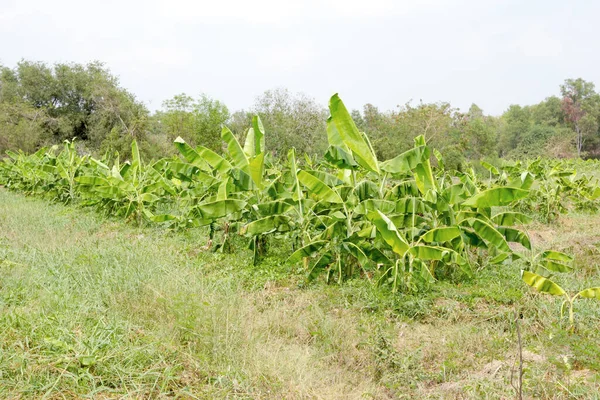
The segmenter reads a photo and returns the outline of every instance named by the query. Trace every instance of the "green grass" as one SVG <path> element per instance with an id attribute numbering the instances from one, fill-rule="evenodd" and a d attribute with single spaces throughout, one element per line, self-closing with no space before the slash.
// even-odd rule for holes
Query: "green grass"
<path id="1" fill-rule="evenodd" d="M 207 236 L 201 229 L 179 233 L 158 229 L 137 228 L 78 208 L 53 205 L 0 189 L 0 398 L 324 398 L 328 399 L 377 398 L 514 398 L 510 377 L 517 352 L 514 312 L 522 314 L 519 324 L 523 333 L 525 366 L 524 391 L 527 398 L 600 398 L 600 302 L 582 301 L 576 304 L 577 332 L 570 334 L 558 319 L 559 300 L 534 293 L 518 280 L 519 265 L 482 267 L 474 280 L 437 283 L 430 292 L 418 295 L 392 294 L 356 279 L 341 286 L 314 283 L 305 285 L 302 271 L 283 263 L 288 250 L 283 243 L 271 243 L 274 254 L 255 267 L 241 242 L 235 255 L 203 251 Z M 536 245 L 567 249 L 576 255 L 577 274 L 560 282 L 570 289 L 600 284 L 599 217 L 576 216 L 562 219 L 557 226 L 534 226 Z"/>

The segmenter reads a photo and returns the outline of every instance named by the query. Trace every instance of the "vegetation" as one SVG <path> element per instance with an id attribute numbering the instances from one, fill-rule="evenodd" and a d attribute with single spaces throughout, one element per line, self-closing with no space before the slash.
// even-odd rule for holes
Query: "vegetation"
<path id="1" fill-rule="evenodd" d="M 101 151 L 113 150 L 122 151 L 127 148 L 133 139 L 143 140 L 147 133 L 148 111 L 133 95 L 118 86 L 118 81 L 99 62 L 86 65 L 70 64 L 58 64 L 53 67 L 49 67 L 42 63 L 22 61 L 13 69 L 0 66 L 0 150 L 3 154 L 6 149 L 19 149 L 30 152 L 38 149 L 44 145 L 77 138 L 88 143 L 89 147 Z"/>
<path id="2" fill-rule="evenodd" d="M 164 103 L 164 109 L 152 116 L 99 65 L 57 65 L 54 69 L 22 61 L 15 70 L 3 69 L 0 112 L 7 112 L 6 137 L 7 157 L 0 162 L 0 184 L 9 189 L 98 210 L 113 218 L 122 218 L 133 223 L 140 235 L 162 235 L 172 231 L 196 256 L 229 261 L 235 251 L 238 271 L 227 269 L 236 293 L 258 293 L 272 283 L 303 293 L 348 293 L 345 308 L 361 305 L 352 318 L 358 318 L 370 353 L 360 360 L 371 366 L 362 393 L 377 397 L 398 396 L 408 388 L 394 379 L 413 377 L 389 339 L 387 323 L 432 318 L 431 310 L 421 310 L 422 304 L 462 295 L 462 284 L 505 307 L 503 322 L 516 331 L 519 357 L 523 357 L 520 327 L 524 313 L 540 309 L 544 297 L 533 297 L 535 305 L 522 303 L 527 292 L 518 277 L 541 293 L 565 297 L 557 323 L 543 328 L 552 335 L 559 333 L 568 307 L 569 334 L 595 338 L 587 326 L 598 318 L 598 304 L 584 306 L 581 320 L 575 320 L 575 299 L 600 299 L 600 287 L 593 272 L 586 276 L 576 249 L 537 240 L 535 227 L 559 223 L 567 214 L 594 217 L 600 204 L 599 165 L 595 160 L 534 158 L 559 142 L 560 151 L 575 149 L 578 155 L 593 155 L 597 96 L 591 83 L 568 79 L 561 88 L 563 99 L 551 98 L 534 107 L 511 106 L 501 118 L 487 117 L 475 104 L 463 115 L 446 103 L 406 105 L 396 113 L 381 113 L 369 105 L 363 114 L 349 111 L 336 93 L 329 101 L 329 115 L 310 99 L 280 90 L 266 92 L 255 108 L 256 115 L 240 111 L 231 115 L 225 105 L 204 95 L 197 101 L 183 93 Z M 254 373 L 264 374 L 264 368 L 247 369 L 247 355 L 238 353 L 250 338 L 238 335 L 230 348 L 200 346 L 207 340 L 229 340 L 231 334 L 198 336 L 198 318 L 183 323 L 182 342 L 170 342 L 176 353 L 186 346 L 190 361 L 210 350 L 219 357 L 205 358 L 201 377 L 182 382 L 182 371 L 190 372 L 178 356 L 160 361 L 177 369 L 158 372 L 143 359 L 133 367 L 133 381 L 115 381 L 115 371 L 95 367 L 111 358 L 102 347 L 80 347 L 76 339 L 52 336 L 34 348 L 62 354 L 64 361 L 55 361 L 60 375 L 45 371 L 43 377 L 31 372 L 19 375 L 9 362 L 8 395 L 15 396 L 24 376 L 32 396 L 50 395 L 58 385 L 77 394 L 97 390 L 103 396 L 126 394 L 144 396 L 197 394 L 266 396 L 277 381 L 257 382 Z M 238 361 L 245 362 L 225 386 L 213 383 L 212 370 Z M 15 243 L 11 244 L 1 264 L 26 270 L 33 267 L 12 257 Z M 499 292 L 493 295 L 480 284 L 498 279 L 515 293 Z M 218 285 L 224 275 L 208 268 L 201 277 Z M 311 395 L 282 386 L 272 397 Z M 168 272 L 156 249 L 153 271 L 161 276 Z M 199 303 L 186 301 L 182 318 L 197 314 Z M 352 351 L 344 340 L 327 330 L 339 342 L 333 354 Z M 177 275 L 189 268 L 190 254 L 182 256 Z M 478 397 L 489 393 L 460 387 L 460 393 Z M 18 141 L 24 131 L 35 132 L 22 147 Z M 143 369 L 156 377 L 152 386 L 143 375 L 135 375 Z M 219 289 L 208 299 L 202 304 L 220 303 Z M 564 282 L 566 272 L 586 282 Z M 514 364 L 509 379 L 520 395 L 523 383 L 513 384 Z M 103 295 L 117 296 L 112 285 L 105 286 Z M 120 301 L 140 296 L 126 289 Z M 563 336 L 563 345 L 573 347 L 572 336 Z M 425 397 L 430 394 L 422 387 L 410 387 Z M 334 289 L 314 281 L 341 284 Z M 68 373 L 76 384 L 61 382 Z M 139 289 L 141 280 L 125 278 Z M 376 316 L 365 319 L 369 309 L 377 310 Z M 574 132 L 566 142 L 558 136 Z M 361 368 L 351 368 L 350 380 Z M 505 396 L 505 392 L 489 388 L 494 394 Z M 193 288 L 204 291 L 206 281 Z M 584 365 L 596 370 L 595 360 Z M 562 362 L 571 371 L 568 356 Z M 357 396 L 354 385 L 347 395 Z M 446 381 L 445 360 L 442 383 Z"/>
<path id="3" fill-rule="evenodd" d="M 423 136 L 416 137 L 414 148 L 380 164 L 367 137 L 359 131 L 339 97 L 331 97 L 327 132 L 329 147 L 322 162 L 315 163 L 308 158 L 300 169 L 293 149 L 288 152 L 288 161 L 280 165 L 266 154 L 266 137 L 260 117 L 254 117 L 243 148 L 228 128 L 223 128 L 222 137 L 228 147 L 227 156 L 223 157 L 204 146 L 191 147 L 180 137 L 174 142 L 182 156 L 158 160 L 148 165 L 143 162 L 136 141 L 131 146 L 132 161 L 120 162 L 118 155 L 100 160 L 88 156 L 78 157 L 74 142 L 66 142 L 62 151 L 42 149 L 31 156 L 9 152 L 10 159 L 2 168 L 6 187 L 47 195 L 64 202 L 81 200 L 84 205 L 97 207 L 112 215 L 121 215 L 140 223 L 144 220 L 182 227 L 209 226 L 211 242 L 216 230 L 224 233 L 215 247 L 222 250 L 229 246 L 231 233 L 239 233 L 250 238 L 249 246 L 254 250 L 255 262 L 266 253 L 267 236 L 284 237 L 292 240 L 294 252 L 289 258 L 290 263 L 303 261 L 310 280 L 323 271 L 328 281 L 342 282 L 357 275 L 391 286 L 392 290 L 418 291 L 447 274 L 473 275 L 476 264 L 505 262 L 522 256 L 512 250 L 508 243 L 518 243 L 528 251 L 532 250 L 529 236 L 519 228 L 529 217 L 515 210 L 520 201 L 525 205 L 536 175 L 512 165 L 501 172 L 491 165 L 486 165 L 498 178 L 483 182 L 472 171 L 463 173 L 445 169 L 441 154 L 436 152 L 437 167 L 432 167 L 430 150 Z M 558 185 L 552 180 L 552 185 L 576 191 L 568 195 L 594 202 L 600 193 L 589 181 Z M 544 189 L 551 178 L 573 175 L 572 171 L 554 169 L 539 189 L 531 191 L 537 205 L 543 204 Z M 561 203 L 562 195 L 551 193 L 547 208 L 540 210 L 548 219 Z M 538 162 L 529 165 L 530 169 L 538 168 Z"/>
<path id="4" fill-rule="evenodd" d="M 524 396 L 534 398 L 595 398 L 600 377 L 600 358 L 597 350 L 600 301 L 583 299 L 575 303 L 577 331 L 570 333 L 556 322 L 562 298 L 540 295 L 518 280 L 520 265 L 482 266 L 474 279 L 442 280 L 422 294 L 392 293 L 375 288 L 365 279 L 356 279 L 341 285 L 305 284 L 305 271 L 283 262 L 291 250 L 290 241 L 274 241 L 270 255 L 254 266 L 253 253 L 237 243 L 235 254 L 212 252 L 202 247 L 209 240 L 206 228 L 190 228 L 179 232 L 153 227 L 138 227 L 80 209 L 0 190 L 0 398 L 163 398 L 378 398 L 515 398 L 510 376 L 518 373 L 518 348 L 514 319 L 515 309 L 521 317 L 524 369 Z M 569 277 L 557 276 L 553 279 L 570 293 L 599 285 L 598 215 L 569 214 L 549 226 L 535 222 L 528 228 L 535 246 L 552 248 L 574 255 L 573 270 Z"/>
<path id="5" fill-rule="evenodd" d="M 90 152 L 99 158 L 106 151 L 117 151 L 128 156 L 130 141 L 135 138 L 143 155 L 155 159 L 173 155 L 171 141 L 179 136 L 192 145 L 202 145 L 221 155 L 224 151 L 220 139 L 221 124 L 226 124 L 241 142 L 253 115 L 259 115 L 268 133 L 267 148 L 276 158 L 285 159 L 289 148 L 295 148 L 298 153 L 321 157 L 327 149 L 325 120 L 328 114 L 326 108 L 303 94 L 294 94 L 284 89 L 269 90 L 257 98 L 255 104 L 245 110 L 232 111 L 223 103 L 204 94 L 195 98 L 184 93 L 164 101 L 162 109 L 152 113 L 130 93 L 119 85 L 118 80 L 101 63 L 48 65 L 38 62 L 22 61 L 13 68 L 0 66 L 0 155 L 7 150 L 33 152 L 40 148 L 76 139 L 83 152 Z M 497 164 L 498 157 L 512 159 L 533 159 L 539 156 L 596 158 L 600 152 L 600 97 L 592 83 L 579 78 L 565 80 L 557 96 L 552 96 L 535 105 L 512 105 L 500 116 L 489 116 L 474 103 L 465 113 L 445 102 L 416 104 L 408 102 L 395 110 L 383 111 L 370 104 L 350 112 L 358 129 L 368 133 L 374 150 L 379 160 L 387 160 L 413 147 L 414 139 L 422 134 L 430 147 L 444 153 L 447 167 L 461 170 L 473 163 L 476 167 L 481 160 Z"/>

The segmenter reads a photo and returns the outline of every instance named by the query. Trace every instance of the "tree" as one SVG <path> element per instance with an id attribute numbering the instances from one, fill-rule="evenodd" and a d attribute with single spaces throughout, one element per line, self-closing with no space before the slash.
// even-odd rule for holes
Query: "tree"
<path id="1" fill-rule="evenodd" d="M 190 143 L 195 144 L 196 140 L 195 135 L 194 101 L 192 97 L 185 94 L 179 94 L 170 99 L 164 101 L 162 105 L 164 110 L 157 112 L 156 116 L 170 141 L 174 140 L 177 136 L 181 136 L 185 140 Z"/>
<path id="2" fill-rule="evenodd" d="M 229 111 L 225 104 L 217 100 L 215 100 L 203 94 L 195 103 L 194 114 L 196 118 L 197 134 L 197 142 L 215 151 L 220 151 L 222 147 L 221 133 L 222 125 L 226 123 L 230 117 Z"/>
<path id="3" fill-rule="evenodd" d="M 44 130 L 43 121 L 47 118 L 42 110 L 36 109 L 25 104 L 19 103 L 12 104 L 0 102 L 0 158 L 8 150 L 13 150 L 20 149 L 28 153 L 33 152 L 43 145 L 49 139 Z"/>
<path id="4" fill-rule="evenodd" d="M 458 111 L 447 102 L 429 103 L 420 102 L 416 107 L 407 102 L 395 116 L 398 123 L 404 124 L 409 128 L 411 137 L 415 137 L 419 135 L 424 135 L 428 143 L 434 145 L 444 143 L 444 134 L 448 133 L 453 123 L 454 114 Z"/>
<path id="5" fill-rule="evenodd" d="M 66 139 L 78 138 L 93 150 L 99 150 L 106 145 L 106 140 L 113 142 L 117 139 L 130 142 L 132 137 L 142 141 L 145 134 L 148 112 L 144 105 L 136 100 L 135 96 L 119 86 L 118 79 L 99 62 L 90 63 L 86 65 L 76 64 L 58 64 L 50 66 L 40 62 L 20 61 L 14 69 L 2 67 L 0 74 L 0 120 L 7 123 L 1 128 L 5 136 L 4 145 L 31 150 L 46 144 L 58 143 Z M 128 144 L 117 149 L 128 151 Z M 16 138 L 27 137 L 28 143 Z"/>
<path id="6" fill-rule="evenodd" d="M 252 123 L 252 113 L 242 110 L 240 110 L 233 113 L 230 118 L 227 125 L 235 135 L 239 138 L 244 138 L 247 130 L 248 130 Z"/>
<path id="7" fill-rule="evenodd" d="M 277 156 L 285 156 L 289 148 L 294 147 L 298 153 L 317 154 L 322 155 L 327 148 L 326 121 L 328 114 L 327 110 L 313 99 L 301 93 L 293 94 L 286 89 L 280 88 L 264 92 L 256 101 L 249 113 L 258 114 L 262 120 L 266 133 L 266 147 Z"/>
<path id="8" fill-rule="evenodd" d="M 498 141 L 499 156 L 506 156 L 509 152 L 517 147 L 521 141 L 523 136 L 531 127 L 530 113 L 528 108 L 527 108 L 512 104 L 500 119 L 500 125 Z"/>
<path id="9" fill-rule="evenodd" d="M 555 129 L 550 126 L 537 124 L 533 126 L 521 136 L 521 140 L 515 149 L 513 149 L 510 155 L 515 158 L 532 159 L 541 156 L 546 156 L 548 144 L 555 134 Z"/>
<path id="10" fill-rule="evenodd" d="M 461 126 L 462 150 L 465 157 L 469 159 L 478 160 L 493 155 L 496 150 L 496 128 L 494 118 L 484 116 L 483 111 L 477 105 L 473 104 L 466 115 Z"/>
<path id="11" fill-rule="evenodd" d="M 367 133 L 378 158 L 378 159 L 383 160 L 391 159 L 400 153 L 407 150 L 412 147 L 412 138 L 405 132 L 401 132 L 402 125 L 398 124 L 392 112 L 382 112 L 374 105 L 369 103 L 364 105 L 362 115 L 357 111 L 352 114 L 353 119 L 358 122 L 359 129 Z"/>
<path id="12" fill-rule="evenodd" d="M 576 145 L 578 158 L 580 158 L 585 139 L 585 133 L 591 132 L 588 130 L 595 128 L 597 132 L 597 125 L 592 124 L 592 118 L 585 118 L 587 114 L 591 111 L 590 100 L 597 95 L 594 90 L 594 84 L 580 78 L 576 79 L 567 79 L 564 84 L 560 86 L 562 98 L 562 110 L 564 111 L 566 120 L 574 127 L 576 134 Z"/>
<path id="13" fill-rule="evenodd" d="M 222 143 L 221 138 L 221 126 L 229 120 L 230 116 L 228 108 L 222 103 L 203 94 L 196 101 L 190 96 L 183 93 L 163 102 L 163 111 L 156 114 L 155 118 L 157 118 L 171 141 L 180 136 L 189 143 L 193 145 L 202 145 L 214 151 L 221 152 Z"/>
<path id="14" fill-rule="evenodd" d="M 483 111 L 479 106 L 474 103 L 470 106 L 470 107 L 466 115 L 466 117 L 470 120 L 483 119 L 484 115 Z"/>
<path id="15" fill-rule="evenodd" d="M 547 126 L 556 127 L 564 124 L 564 113 L 562 109 L 562 104 L 561 99 L 555 96 L 551 96 L 538 104 L 529 107 L 533 124 Z"/>

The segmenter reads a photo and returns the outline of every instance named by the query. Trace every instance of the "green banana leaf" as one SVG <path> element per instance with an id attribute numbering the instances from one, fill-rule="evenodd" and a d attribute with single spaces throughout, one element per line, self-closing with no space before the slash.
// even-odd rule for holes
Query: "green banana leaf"
<path id="1" fill-rule="evenodd" d="M 484 240 L 500 250 L 508 252 L 511 250 L 503 235 L 496 229 L 487 222 L 479 218 L 470 218 L 462 222 L 465 223 L 465 222 L 472 227 L 474 232 L 480 237 Z"/>
<path id="2" fill-rule="evenodd" d="M 416 183 L 422 195 L 426 195 L 429 191 L 437 192 L 437 184 L 433 174 L 429 157 L 423 159 L 421 163 L 417 164 L 414 170 L 414 175 Z M 421 135 L 414 138 L 415 147 L 426 146 L 425 136 Z"/>
<path id="3" fill-rule="evenodd" d="M 205 160 L 210 166 L 221 174 L 225 174 L 233 168 L 230 162 L 213 151 L 203 146 L 197 146 L 197 151 L 201 158 Z"/>
<path id="4" fill-rule="evenodd" d="M 492 164 L 488 163 L 485 161 L 481 161 L 480 163 L 482 167 L 483 167 L 489 171 L 491 173 L 495 175 L 499 175 L 500 173 L 498 169 L 494 166 Z"/>
<path id="5" fill-rule="evenodd" d="M 450 226 L 448 227 L 444 227 L 436 228 L 432 229 L 421 236 L 421 240 L 425 242 L 438 242 L 438 243 L 451 241 L 455 238 L 460 236 L 461 232 L 460 228 L 455 226 Z"/>
<path id="6" fill-rule="evenodd" d="M 264 182 L 263 178 L 264 170 L 264 153 L 260 153 L 249 161 L 249 167 L 248 165 L 250 175 L 255 184 L 258 189 L 264 189 Z"/>
<path id="7" fill-rule="evenodd" d="M 491 219 L 495 224 L 503 226 L 511 226 L 519 224 L 526 224 L 532 221 L 532 218 L 520 212 L 507 211 L 505 212 L 501 212 L 496 214 L 491 217 Z"/>
<path id="8" fill-rule="evenodd" d="M 92 187 L 103 186 L 107 186 L 109 185 L 108 181 L 104 178 L 97 176 L 80 176 L 75 178 L 75 181 L 79 183 L 80 185 L 84 185 Z"/>
<path id="9" fill-rule="evenodd" d="M 357 259 L 360 265 L 363 269 L 373 263 L 371 260 L 359 246 L 354 243 L 348 241 L 344 241 L 343 245 L 348 252 L 355 258 Z"/>
<path id="10" fill-rule="evenodd" d="M 345 151 L 342 147 L 336 146 L 329 146 L 329 147 L 324 156 L 325 160 L 334 166 L 341 169 L 357 169 L 358 165 L 354 158 L 349 150 Z"/>
<path id="11" fill-rule="evenodd" d="M 497 206 L 506 206 L 517 200 L 525 198 L 529 193 L 529 191 L 517 188 L 505 187 L 498 187 L 483 191 L 473 196 L 462 203 L 463 206 L 474 208 L 489 208 Z"/>
<path id="12" fill-rule="evenodd" d="M 379 197 L 379 187 L 374 182 L 367 180 L 363 180 L 357 184 L 353 189 L 353 193 L 357 196 L 359 201 L 363 201 L 365 200 Z"/>
<path id="13" fill-rule="evenodd" d="M 223 125 L 221 137 L 227 144 L 228 153 L 234 161 L 233 165 L 248 174 L 250 174 L 249 167 L 249 162 L 247 157 L 239 143 L 237 139 L 229 129 Z"/>
<path id="14" fill-rule="evenodd" d="M 174 142 L 174 144 L 177 149 L 187 162 L 201 169 L 201 170 L 209 172 L 211 169 L 207 164 L 207 162 L 202 158 L 200 154 L 185 142 L 181 137 L 177 137 Z"/>
<path id="15" fill-rule="evenodd" d="M 251 158 L 263 153 L 265 148 L 264 128 L 259 116 L 255 115 L 252 120 L 252 128 L 250 128 L 247 134 L 243 150 L 248 157 Z"/>
<path id="16" fill-rule="evenodd" d="M 229 177 L 227 177 L 219 184 L 217 194 L 217 201 L 226 200 L 228 197 L 227 192 L 228 194 L 228 190 L 227 190 L 229 182 Z"/>
<path id="17" fill-rule="evenodd" d="M 233 213 L 238 212 L 243 209 L 246 205 L 246 201 L 240 200 L 227 199 L 225 200 L 221 200 L 199 204 L 195 207 L 199 212 L 201 214 L 202 218 L 207 220 L 221 218 Z"/>
<path id="18" fill-rule="evenodd" d="M 430 149 L 426 146 L 418 146 L 407 151 L 391 159 L 381 163 L 381 170 L 390 173 L 396 174 L 407 173 L 415 169 L 417 165 L 421 163 L 425 160 L 429 159 L 430 155 Z"/>
<path id="19" fill-rule="evenodd" d="M 343 201 L 339 195 L 322 181 L 313 175 L 305 171 L 300 171 L 297 175 L 299 181 L 309 189 L 310 194 L 314 195 L 317 199 L 328 202 L 333 203 L 343 203 Z"/>
<path id="20" fill-rule="evenodd" d="M 239 233 L 243 235 L 254 236 L 266 233 L 275 231 L 284 232 L 291 230 L 290 221 L 290 217 L 283 215 L 272 215 L 274 216 L 265 217 L 254 221 L 242 227 Z"/>
<path id="21" fill-rule="evenodd" d="M 410 248 L 409 253 L 414 257 L 421 260 L 435 260 L 440 261 L 449 259 L 457 264 L 465 264 L 464 258 L 454 250 L 445 247 L 433 246 L 422 245 L 418 245 Z"/>
<path id="22" fill-rule="evenodd" d="M 283 199 L 281 200 L 276 200 L 253 205 L 252 208 L 256 210 L 260 215 L 265 216 L 269 216 L 283 214 L 293 208 L 295 203 L 292 199 Z"/>
<path id="23" fill-rule="evenodd" d="M 573 269 L 573 267 L 564 263 L 549 259 L 543 259 L 539 262 L 543 267 L 549 271 L 562 273 L 571 272 Z"/>
<path id="24" fill-rule="evenodd" d="M 342 139 L 344 145 L 351 150 L 360 165 L 370 171 L 380 173 L 379 169 L 377 159 L 371 147 L 364 137 L 359 131 L 342 101 L 336 93 L 330 98 L 329 107 L 332 120 L 339 135 Z M 330 143 L 339 146 L 339 143 Z"/>
<path id="25" fill-rule="evenodd" d="M 531 250 L 531 244 L 529 236 L 524 232 L 517 229 L 506 227 L 498 227 L 497 229 L 505 238 L 507 242 L 519 243 L 520 244 L 529 250 Z"/>
<path id="26" fill-rule="evenodd" d="M 541 258 L 546 259 L 558 261 L 569 263 L 573 261 L 573 257 L 565 253 L 560 252 L 552 250 L 547 250 L 541 253 Z"/>
<path id="27" fill-rule="evenodd" d="M 540 259 L 539 263 L 546 269 L 549 271 L 563 273 L 570 272 L 573 270 L 572 263 L 574 258 L 569 255 L 561 252 L 550 250 L 546 250 L 539 255 Z"/>
<path id="28" fill-rule="evenodd" d="M 322 254 L 319 258 L 313 265 L 309 272 L 307 277 L 307 281 L 310 282 L 317 278 L 319 272 L 324 269 L 328 267 L 332 263 L 333 259 L 332 255 L 327 252 Z"/>
<path id="29" fill-rule="evenodd" d="M 552 281 L 544 277 L 534 273 L 525 270 L 521 270 L 521 275 L 524 282 L 538 291 L 542 293 L 558 296 L 565 295 L 566 293 L 561 287 Z"/>
<path id="30" fill-rule="evenodd" d="M 358 204 L 354 209 L 355 215 L 365 215 L 371 212 L 378 210 L 382 211 L 385 214 L 390 214 L 396 212 L 396 203 L 386 200 L 372 199 L 368 199 Z"/>
<path id="31" fill-rule="evenodd" d="M 135 170 L 139 170 L 141 167 L 141 159 L 138 146 L 136 140 L 133 140 L 131 146 L 132 157 L 132 161 L 131 165 Z"/>
<path id="32" fill-rule="evenodd" d="M 328 142 L 330 146 L 339 148 L 343 152 L 350 155 L 350 158 L 352 158 L 351 151 L 345 143 L 337 128 L 332 116 L 327 117 L 327 126 L 326 124 Z"/>
<path id="33" fill-rule="evenodd" d="M 582 291 L 577 294 L 579 296 L 585 298 L 594 298 L 600 300 L 600 287 L 592 287 L 594 288 L 589 288 Z"/>
<path id="34" fill-rule="evenodd" d="M 288 263 L 297 263 L 305 257 L 312 257 L 325 246 L 330 242 L 326 240 L 318 240 L 320 241 L 315 241 L 308 244 L 295 251 L 287 260 Z"/>
<path id="35" fill-rule="evenodd" d="M 368 214 L 368 218 L 371 220 L 386 243 L 391 247 L 394 252 L 402 257 L 407 253 L 410 247 L 407 242 L 403 239 L 390 219 L 384 214 L 378 210 L 375 212 Z"/>

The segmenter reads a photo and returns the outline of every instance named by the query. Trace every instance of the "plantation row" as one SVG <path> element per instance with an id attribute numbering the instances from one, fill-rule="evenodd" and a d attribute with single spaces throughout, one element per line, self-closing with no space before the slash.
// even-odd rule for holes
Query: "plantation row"
<path id="1" fill-rule="evenodd" d="M 310 280 L 324 273 L 328 283 L 360 276 L 395 290 L 417 291 L 450 274 L 473 275 L 478 266 L 521 260 L 525 269 L 523 279 L 542 292 L 560 294 L 547 277 L 572 270 L 572 257 L 549 249 L 533 255 L 530 239 L 522 227 L 534 217 L 549 221 L 570 208 L 595 211 L 600 204 L 600 189 L 593 178 L 575 175 L 574 167 L 593 168 L 591 164 L 580 161 L 554 162 L 538 160 L 528 164 L 514 163 L 499 169 L 483 162 L 490 175 L 481 179 L 473 171 L 459 172 L 445 169 L 442 155 L 430 149 L 422 136 L 416 138 L 414 148 L 384 162 L 378 161 L 366 135 L 358 130 L 340 98 L 334 94 L 329 103 L 331 115 L 327 122 L 328 149 L 322 160 L 317 162 L 305 156 L 299 159 L 292 148 L 284 161 L 273 159 L 265 148 L 265 133 L 259 117 L 254 117 L 243 146 L 227 127 L 221 132 L 228 151 L 222 156 L 202 146 L 193 149 L 181 139 L 174 141 L 181 157 L 165 158 L 147 165 L 141 160 L 136 142 L 132 142 L 132 159 L 122 163 L 117 155 L 107 155 L 99 160 L 87 155 L 78 156 L 74 142 L 66 142 L 62 150 L 44 148 L 31 155 L 12 153 L 0 165 L 0 183 L 11 189 L 52 198 L 61 202 L 74 202 L 142 223 L 161 223 L 176 228 L 206 226 L 210 228 L 210 245 L 214 250 L 226 248 L 233 233 L 247 237 L 256 263 L 264 253 L 268 236 L 275 236 L 291 241 L 294 252 L 288 258 L 289 263 L 303 263 Z M 578 294 L 583 297 L 600 297 L 600 289 Z"/>

